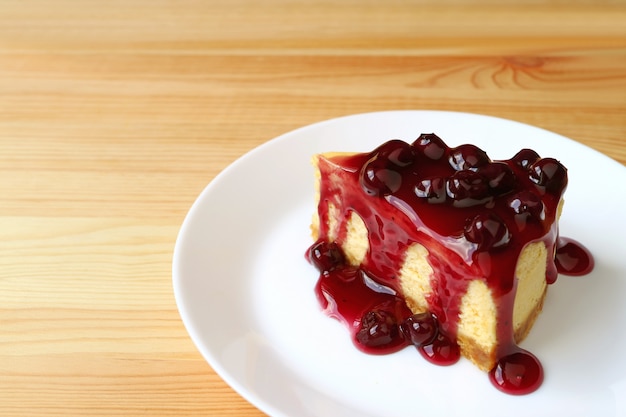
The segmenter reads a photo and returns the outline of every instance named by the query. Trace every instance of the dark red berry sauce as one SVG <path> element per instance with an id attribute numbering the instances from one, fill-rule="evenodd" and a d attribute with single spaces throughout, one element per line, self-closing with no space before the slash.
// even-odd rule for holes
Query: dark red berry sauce
<path id="1" fill-rule="evenodd" d="M 505 393 L 510 393 L 520 395 L 528 394 L 534 391 L 540 386 L 543 381 L 543 369 L 538 359 L 531 353 L 519 348 L 499 359 L 495 367 L 489 373 L 489 377 L 494 386 Z"/>
<path id="2" fill-rule="evenodd" d="M 422 134 L 412 145 L 400 140 L 390 140 L 369 153 L 333 156 L 332 161 L 320 159 L 319 239 L 307 250 L 307 259 L 321 271 L 315 292 L 325 312 L 346 325 L 356 346 L 364 352 L 375 354 L 388 354 L 412 345 L 429 361 L 441 365 L 450 365 L 458 361 L 461 355 L 456 336 L 461 300 L 472 280 L 483 277 L 496 302 L 498 348 L 496 364 L 489 374 L 491 382 L 501 391 L 517 395 L 530 393 L 539 387 L 543 379 L 543 368 L 535 356 L 517 346 L 512 325 L 516 283 L 515 270 L 520 253 L 528 244 L 541 241 L 555 258 L 547 263 L 546 282 L 551 285 L 559 274 L 584 275 L 593 269 L 593 258 L 583 246 L 573 240 L 559 237 L 556 220 L 562 195 L 567 186 L 567 170 L 554 158 L 541 158 L 532 150 L 524 149 L 508 160 L 491 160 L 483 150 L 469 144 L 450 148 L 436 134 Z M 434 272 L 430 282 L 433 291 L 428 297 L 429 312 L 413 314 L 403 298 L 398 277 L 406 250 L 416 242 L 428 248 L 428 260 Z M 369 247 L 364 259 L 358 267 L 350 265 L 341 249 L 347 235 L 347 223 L 353 211 L 359 215 L 368 230 Z M 329 205 L 335 206 L 334 219 L 339 224 L 334 231 L 329 230 Z"/>
<path id="3" fill-rule="evenodd" d="M 563 274 L 575 276 L 586 275 L 594 268 L 594 259 L 588 250 L 578 242 L 569 238 L 559 238 L 555 258 L 555 263 L 558 271 Z"/>

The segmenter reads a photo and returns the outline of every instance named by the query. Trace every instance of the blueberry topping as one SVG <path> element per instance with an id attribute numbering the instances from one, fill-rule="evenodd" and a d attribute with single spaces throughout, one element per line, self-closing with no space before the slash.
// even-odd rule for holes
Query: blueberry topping
<path id="1" fill-rule="evenodd" d="M 413 144 L 414 148 L 429 159 L 434 160 L 438 160 L 442 158 L 448 146 L 443 142 L 443 140 L 436 135 L 431 133 L 432 134 L 421 134 L 416 140 Z"/>
<path id="2" fill-rule="evenodd" d="M 328 272 L 345 265 L 345 260 L 342 249 L 334 242 L 327 242 L 323 240 L 320 240 L 310 248 L 309 255 L 310 260 L 320 272 Z"/>
<path id="3" fill-rule="evenodd" d="M 414 345 L 418 347 L 432 343 L 438 332 L 438 323 L 431 313 L 426 312 L 412 315 L 405 319 L 401 326 L 402 331 L 406 339 L 410 341 Z"/>
<path id="4" fill-rule="evenodd" d="M 402 174 L 391 166 L 388 162 L 382 159 L 373 158 L 362 167 L 360 178 L 360 183 L 363 190 L 368 194 L 372 196 L 382 196 L 392 194 L 400 189 L 402 182 Z"/>
<path id="5" fill-rule="evenodd" d="M 492 162 L 478 169 L 478 171 L 488 182 L 488 186 L 494 196 L 498 196 L 511 191 L 516 187 L 516 181 L 515 174 L 507 164 L 503 162 Z"/>
<path id="6" fill-rule="evenodd" d="M 544 220 L 545 216 L 544 205 L 540 197 L 536 194 L 527 190 L 523 190 L 509 197 L 508 204 L 509 206 L 517 216 L 521 216 L 521 219 L 525 221 L 529 218 L 532 218 L 536 220 Z"/>
<path id="7" fill-rule="evenodd" d="M 416 153 L 414 148 L 406 142 L 399 140 L 391 140 L 384 143 L 371 153 L 371 157 L 363 166 L 360 173 L 360 182 L 363 190 L 368 194 L 374 196 L 382 196 L 392 194 L 398 191 L 401 187 L 403 175 L 402 170 L 415 162 Z"/>
<path id="8" fill-rule="evenodd" d="M 479 173 L 469 170 L 462 170 L 456 172 L 453 176 L 448 179 L 447 186 L 447 195 L 453 200 L 453 204 L 458 207 L 467 207 L 484 203 L 484 199 L 489 196 L 489 189 L 486 179 Z"/>
<path id="9" fill-rule="evenodd" d="M 362 317 L 360 327 L 356 334 L 356 340 L 361 344 L 368 347 L 383 347 L 397 343 L 403 340 L 403 334 L 401 333 L 399 324 L 394 314 L 390 311 L 379 309 L 367 311 Z"/>
<path id="10" fill-rule="evenodd" d="M 476 146 L 471 144 L 465 144 L 454 148 L 450 149 L 449 162 L 452 167 L 453 168 L 458 171 L 478 168 L 487 164 L 492 161 L 483 150 Z"/>
<path id="11" fill-rule="evenodd" d="M 395 139 L 386 142 L 373 151 L 373 155 L 376 155 L 377 159 L 387 161 L 391 165 L 395 167 L 402 168 L 409 166 L 415 161 L 416 153 L 415 149 L 409 144 L 401 140 Z"/>
<path id="12" fill-rule="evenodd" d="M 523 168 L 526 169 L 533 163 L 537 161 L 541 157 L 534 150 L 530 149 L 521 149 L 516 155 L 511 158 L 511 161 Z"/>
<path id="13" fill-rule="evenodd" d="M 493 248 L 498 248 L 506 246 L 511 239 L 511 235 L 505 223 L 499 217 L 492 213 L 483 213 L 477 215 L 467 223 L 464 230 L 464 234 L 467 240 L 478 245 L 478 250 L 487 251 Z"/>
<path id="14" fill-rule="evenodd" d="M 511 326 L 514 304 L 515 268 L 520 252 L 528 243 L 541 241 L 554 251 L 546 266 L 546 282 L 553 283 L 558 273 L 580 275 L 591 270 L 594 261 L 584 248 L 558 238 L 556 219 L 560 196 L 567 184 L 567 171 L 558 161 L 549 158 L 543 159 L 534 151 L 525 148 L 508 160 L 491 160 L 484 151 L 471 144 L 450 148 L 436 134 L 422 134 L 411 145 L 395 139 L 382 144 L 372 152 L 343 156 L 337 159 L 337 169 L 330 165 L 328 175 L 320 177 L 319 200 L 321 209 L 333 202 L 338 213 L 320 212 L 319 237 L 323 240 L 337 239 L 340 243 L 347 237 L 351 213 L 359 214 L 367 228 L 367 250 L 360 265 L 350 265 L 338 244 L 315 242 L 306 256 L 321 272 L 314 291 L 325 313 L 348 326 L 355 346 L 363 352 L 374 354 L 388 354 L 412 345 L 430 362 L 440 365 L 450 365 L 460 358 L 458 334 L 459 314 L 467 287 L 479 274 L 498 300 L 497 321 L 504 326 Z M 408 307 L 400 281 L 408 247 L 413 244 L 437 242 L 432 248 L 444 255 L 455 252 L 450 262 L 441 262 L 439 256 L 432 256 L 433 278 L 426 299 L 432 312 L 415 314 Z M 542 380 L 541 366 L 532 356 L 524 354 L 508 336 L 497 350 L 496 364 L 490 374 L 493 383 L 506 393 L 523 394 L 536 390 Z M 325 218 L 326 214 L 338 217 L 337 228 Z M 363 198 L 363 191 L 375 198 Z"/>
<path id="15" fill-rule="evenodd" d="M 445 202 L 446 198 L 446 182 L 443 178 L 439 177 L 431 178 L 424 179 L 418 182 L 415 187 L 415 193 L 417 197 L 421 198 L 426 199 L 428 203 L 433 204 L 437 204 Z"/>
<path id="16" fill-rule="evenodd" d="M 527 394 L 536 390 L 542 383 L 544 376 L 543 369 L 537 358 L 529 352 L 519 349 L 519 350 L 501 358 L 497 361 L 496 366 L 489 372 L 489 378 L 496 387 L 502 391 L 520 395 Z"/>
<path id="17" fill-rule="evenodd" d="M 418 348 L 421 354 L 429 361 L 444 366 L 451 365 L 457 362 L 460 358 L 460 349 L 457 343 L 442 333 L 438 333 L 432 342 L 432 343 L 424 345 Z"/>
<path id="18" fill-rule="evenodd" d="M 568 181 L 566 168 L 558 161 L 552 158 L 544 158 L 536 161 L 529 166 L 529 176 L 532 182 L 533 182 L 550 193 L 556 194 L 564 190 Z"/>

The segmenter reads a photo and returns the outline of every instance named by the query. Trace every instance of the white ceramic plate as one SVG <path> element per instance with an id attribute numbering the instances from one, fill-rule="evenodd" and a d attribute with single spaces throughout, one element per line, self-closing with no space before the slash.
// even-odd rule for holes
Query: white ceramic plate
<path id="1" fill-rule="evenodd" d="M 626 410 L 626 253 L 623 242 L 626 231 L 626 168 L 610 158 L 569 139 L 538 128 L 498 118 L 461 113 L 428 111 L 391 111 L 343 117 L 300 128 L 268 142 L 239 159 L 214 179 L 194 203 L 184 222 L 176 244 L 173 263 L 173 283 L 178 308 L 191 338 L 216 372 L 247 400 L 271 416 L 338 416 L 482 416 L 625 416 Z M 570 177 L 560 234 L 582 241 L 593 253 L 597 262 L 593 273 L 583 277 L 561 276 L 548 293 L 544 311 L 523 346 L 541 358 L 546 378 L 541 388 L 533 394 L 519 397 L 502 394 L 491 385 L 487 376 L 463 359 L 451 368 L 429 365 L 412 347 L 388 356 L 367 356 L 353 347 L 345 327 L 321 313 L 313 289 L 319 274 L 305 261 L 304 252 L 310 244 L 309 223 L 314 209 L 312 154 L 328 151 L 368 151 L 389 138 L 413 141 L 421 132 L 435 132 L 452 146 L 467 142 L 479 145 L 494 159 L 510 158 L 522 147 L 534 148 L 541 155 L 557 157 L 569 168 Z"/>

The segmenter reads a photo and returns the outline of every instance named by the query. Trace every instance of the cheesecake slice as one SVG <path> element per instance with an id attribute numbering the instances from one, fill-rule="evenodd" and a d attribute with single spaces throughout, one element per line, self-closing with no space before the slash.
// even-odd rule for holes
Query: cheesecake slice
<path id="1" fill-rule="evenodd" d="M 446 365 L 455 362 L 459 353 L 490 374 L 493 380 L 505 378 L 523 380 L 517 393 L 532 392 L 541 382 L 543 373 L 539 361 L 517 345 L 525 338 L 542 309 L 548 285 L 555 281 L 557 272 L 554 260 L 558 238 L 558 220 L 568 179 L 565 167 L 554 158 L 542 158 L 533 150 L 523 149 L 509 160 L 494 160 L 473 144 L 449 148 L 436 134 L 421 134 L 413 144 L 391 139 L 369 153 L 327 153 L 314 156 L 317 208 L 311 227 L 315 243 L 306 254 L 321 272 L 317 290 L 321 304 L 328 314 L 341 320 L 350 328 L 355 344 L 369 353 L 389 353 L 413 343 L 428 360 Z M 523 370 L 523 375 L 502 375 L 512 364 Z"/>

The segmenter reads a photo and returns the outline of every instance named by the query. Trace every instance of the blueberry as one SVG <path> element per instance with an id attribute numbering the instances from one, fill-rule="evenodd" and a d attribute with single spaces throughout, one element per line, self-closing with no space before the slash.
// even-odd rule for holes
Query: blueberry
<path id="1" fill-rule="evenodd" d="M 412 344 L 418 347 L 431 343 L 438 333 L 438 323 L 431 313 L 425 312 L 427 313 L 421 313 L 415 314 L 405 319 L 401 326 L 402 331 L 406 339 L 411 341 Z"/>
<path id="2" fill-rule="evenodd" d="M 448 149 L 447 145 L 443 141 L 443 140 L 433 133 L 428 134 L 421 134 L 412 145 L 419 152 L 425 156 L 429 159 L 434 160 L 438 160 L 444 155 L 446 150 Z"/>
<path id="3" fill-rule="evenodd" d="M 379 309 L 367 311 L 362 317 L 359 329 L 356 334 L 356 340 L 361 344 L 368 347 L 383 347 L 394 344 L 403 339 L 398 322 L 394 314 L 390 311 Z"/>
<path id="4" fill-rule="evenodd" d="M 312 245 L 309 251 L 309 260 L 322 272 L 328 272 L 346 264 L 345 259 L 342 249 L 334 242 L 329 242 L 321 240 Z"/>
<path id="5" fill-rule="evenodd" d="M 371 152 L 369 160 L 362 167 L 360 173 L 360 183 L 363 190 L 368 194 L 374 196 L 382 196 L 392 194 L 398 191 L 401 187 L 403 174 L 403 169 L 413 164 L 415 160 L 416 154 L 415 150 L 412 146 L 405 142 L 400 140 L 391 140 L 386 142 Z"/>
<path id="6" fill-rule="evenodd" d="M 415 149 L 409 144 L 401 140 L 396 139 L 385 142 L 371 153 L 378 159 L 387 161 L 391 165 L 395 167 L 402 168 L 409 166 L 415 161 L 416 153 Z"/>
<path id="7" fill-rule="evenodd" d="M 544 220 L 545 216 L 544 205 L 540 197 L 536 194 L 527 190 L 523 190 L 509 197 L 508 202 L 508 206 L 512 209 L 516 216 L 521 216 L 520 218 L 525 221 L 528 218 L 533 218 L 537 220 Z"/>
<path id="8" fill-rule="evenodd" d="M 483 213 L 477 215 L 468 221 L 464 229 L 464 234 L 467 240 L 478 245 L 478 250 L 487 251 L 493 248 L 498 248 L 506 246 L 511 239 L 511 235 L 505 223 L 499 217 L 492 213 Z"/>
<path id="9" fill-rule="evenodd" d="M 450 150 L 449 161 L 451 167 L 458 171 L 478 168 L 487 164 L 492 161 L 483 150 L 476 146 L 471 144 L 464 144 Z"/>
<path id="10" fill-rule="evenodd" d="M 540 157 L 534 150 L 530 149 L 521 149 L 511 160 L 522 168 L 526 169 L 533 163 L 537 161 Z"/>
<path id="11" fill-rule="evenodd" d="M 516 187 L 516 178 L 514 173 L 510 167 L 505 162 L 492 162 L 478 169 L 478 171 L 487 181 L 492 194 L 497 195 L 501 195 L 511 191 Z"/>
<path id="12" fill-rule="evenodd" d="M 485 198 L 489 196 L 489 190 L 487 180 L 480 174 L 470 170 L 461 170 L 452 175 L 447 182 L 447 194 L 452 199 L 455 206 L 462 207 L 467 207 L 484 203 Z"/>
<path id="13" fill-rule="evenodd" d="M 414 191 L 417 197 L 425 199 L 429 204 L 436 204 L 445 202 L 446 198 L 446 181 L 440 177 L 436 177 L 432 178 L 427 178 L 417 182 Z"/>
<path id="14" fill-rule="evenodd" d="M 392 194 L 400 189 L 402 182 L 402 174 L 397 170 L 390 166 L 388 162 L 384 160 L 373 158 L 364 165 L 360 173 L 360 184 L 363 190 L 368 194 L 374 196 L 382 196 Z"/>
<path id="15" fill-rule="evenodd" d="M 548 192 L 556 194 L 564 190 L 568 182 L 567 171 L 565 167 L 558 161 L 552 158 L 543 158 L 535 162 L 529 166 L 529 176 L 532 182 L 533 182 Z"/>

